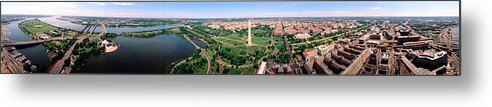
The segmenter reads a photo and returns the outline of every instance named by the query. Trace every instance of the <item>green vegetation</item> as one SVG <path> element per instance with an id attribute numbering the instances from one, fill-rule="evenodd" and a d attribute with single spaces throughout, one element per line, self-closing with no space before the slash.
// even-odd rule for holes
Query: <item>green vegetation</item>
<path id="1" fill-rule="evenodd" d="M 174 20 L 168 19 L 147 18 L 135 19 L 126 19 L 122 18 L 122 20 L 127 20 L 126 22 L 118 23 L 110 23 L 105 25 L 108 27 L 142 27 L 159 26 L 164 25 L 177 24 L 181 22 L 179 22 Z M 88 19 L 105 20 L 107 20 L 107 18 L 99 17 L 88 17 Z M 73 23 L 85 25 L 87 25 L 87 23 L 81 23 L 86 21 L 75 21 L 71 23 Z"/>
<path id="2" fill-rule="evenodd" d="M 127 33 L 119 34 L 122 36 L 129 37 L 146 38 L 151 38 L 161 34 L 164 34 L 176 32 L 176 28 L 172 28 L 174 29 L 163 29 L 155 30 L 147 31 L 135 32 Z"/>
<path id="3" fill-rule="evenodd" d="M 258 60 L 265 55 L 267 54 L 265 53 L 266 47 L 253 46 L 249 47 L 244 46 L 236 47 L 227 47 L 223 46 L 225 47 L 220 47 L 220 48 L 217 53 L 219 55 L 220 55 L 223 61 L 237 66 L 245 64 L 246 62 L 253 63 L 257 60 Z"/>
<path id="4" fill-rule="evenodd" d="M 223 29 L 218 29 L 212 28 L 205 26 L 193 26 L 193 28 L 194 30 L 204 34 L 218 36 L 226 36 L 236 34 L 238 34 L 233 32 L 234 31 Z"/>
<path id="5" fill-rule="evenodd" d="M 285 47 L 285 42 L 283 37 L 274 37 L 274 42 L 275 40 L 274 44 L 275 48 L 276 48 L 280 51 L 278 52 L 287 52 L 286 45 Z"/>
<path id="6" fill-rule="evenodd" d="M 257 45 L 264 46 L 269 45 L 270 44 L 270 40 L 269 37 L 259 37 L 253 36 L 252 38 L 252 42 Z"/>
<path id="7" fill-rule="evenodd" d="M 273 59 L 275 62 L 280 63 L 288 63 L 290 58 L 289 54 L 282 54 L 278 55 L 273 55 L 269 57 L 269 59 Z"/>
<path id="8" fill-rule="evenodd" d="M 253 73 L 257 70 L 256 69 L 251 67 L 243 68 L 231 68 L 225 67 L 223 71 L 223 74 L 255 74 Z"/>
<path id="9" fill-rule="evenodd" d="M 294 35 L 286 35 L 291 43 L 292 49 L 293 50 L 297 52 L 303 51 L 307 49 L 312 48 L 317 46 L 334 42 L 344 35 L 349 35 L 352 33 L 358 32 L 362 30 L 366 29 L 375 24 L 373 23 L 369 24 L 365 24 L 356 28 L 352 29 L 342 29 L 338 31 L 323 35 L 312 35 L 314 36 L 306 40 L 302 39 L 296 39 L 295 40 Z"/>
<path id="10" fill-rule="evenodd" d="M 75 42 L 75 39 L 69 39 L 65 40 L 57 41 L 52 41 L 45 43 L 44 44 L 44 45 L 46 49 L 47 51 L 48 49 L 48 53 L 52 54 L 51 57 L 52 55 L 51 59 L 54 60 L 56 60 L 62 57 L 64 52 Z"/>
<path id="11" fill-rule="evenodd" d="M 23 31 L 28 33 L 29 34 L 34 35 L 38 33 L 45 33 L 50 31 L 57 30 L 58 28 L 54 26 L 47 24 L 38 19 L 30 19 L 32 20 L 27 20 L 20 23 L 19 26 Z"/>
<path id="12" fill-rule="evenodd" d="M 178 32 L 174 32 L 177 34 L 205 41 L 208 47 L 200 50 L 205 52 L 204 53 L 211 57 L 211 71 L 223 71 L 221 72 L 212 72 L 212 74 L 254 74 L 255 68 L 250 65 L 255 65 L 256 61 L 267 55 L 271 50 L 266 46 L 271 43 L 269 37 L 254 37 L 252 38 L 256 45 L 257 46 L 246 46 L 246 41 L 245 36 L 238 33 L 235 33 L 229 30 L 219 29 L 215 29 L 204 26 L 193 26 L 193 28 L 179 27 Z M 197 51 L 193 55 L 190 59 L 186 59 L 186 61 L 177 65 L 173 64 L 169 66 L 174 66 L 174 73 L 179 74 L 205 74 L 207 70 L 207 62 L 206 57 L 201 54 Z M 215 61 L 221 62 L 225 62 L 226 65 L 221 66 Z M 168 67 L 169 69 L 173 67 Z M 233 67 L 226 67 L 231 66 Z"/>
<path id="13" fill-rule="evenodd" d="M 246 38 L 247 30 L 243 29 L 235 33 L 228 30 L 220 29 L 214 29 L 204 26 L 194 27 L 193 29 L 199 32 L 209 32 L 205 34 L 214 35 L 214 31 L 215 32 L 215 36 L 211 38 L 215 41 L 219 43 L 217 47 L 210 47 L 215 50 L 220 59 L 225 62 L 233 65 L 238 66 L 246 64 L 251 64 L 262 58 L 264 56 L 270 51 L 267 47 L 270 43 L 269 35 L 267 36 L 271 31 L 272 29 L 265 25 L 264 25 L 253 28 L 252 31 L 257 31 L 257 35 L 264 35 L 262 36 L 252 36 L 252 40 L 255 46 L 246 46 Z"/>
<path id="14" fill-rule="evenodd" d="M 251 30 L 253 36 L 256 37 L 268 37 L 273 35 L 273 28 L 272 28 L 267 25 L 260 25 L 256 27 L 252 27 Z M 239 34 L 247 36 L 248 30 L 247 28 L 243 29 L 242 29 L 237 32 Z"/>
<path id="15" fill-rule="evenodd" d="M 242 46 L 246 45 L 246 43 L 242 41 L 237 40 L 229 39 L 222 37 L 214 37 L 212 38 L 219 42 L 225 45 L 232 46 L 230 47 L 238 46 Z"/>
<path id="16" fill-rule="evenodd" d="M 72 68 L 76 68 L 76 69 L 80 68 L 83 64 L 85 64 L 87 59 L 88 59 L 92 56 L 98 55 L 104 52 L 104 48 L 99 45 L 101 44 L 99 44 L 101 40 L 93 40 L 91 41 L 87 38 L 83 40 L 84 41 L 80 43 L 75 45 L 75 47 L 73 51 L 73 55 L 74 55 L 78 56 L 77 60 L 74 61 L 74 66 L 73 64 Z"/>
<path id="17" fill-rule="evenodd" d="M 200 55 L 201 50 L 195 50 L 191 57 L 191 59 L 187 59 L 185 63 L 179 64 L 181 65 L 176 66 L 175 71 L 176 74 L 206 74 L 207 72 L 207 60 L 205 56 Z"/>

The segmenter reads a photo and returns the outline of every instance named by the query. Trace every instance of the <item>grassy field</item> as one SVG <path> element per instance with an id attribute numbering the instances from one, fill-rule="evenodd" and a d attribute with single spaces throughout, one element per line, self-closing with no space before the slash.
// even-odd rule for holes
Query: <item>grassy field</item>
<path id="1" fill-rule="evenodd" d="M 246 46 L 246 41 L 241 36 L 237 36 L 237 34 L 225 36 L 217 37 L 213 37 L 214 40 L 220 43 L 222 43 L 222 49 L 218 52 L 220 52 L 222 57 L 221 57 L 223 61 L 234 65 L 241 65 L 247 63 L 252 63 L 253 59 L 259 59 L 265 53 L 266 53 L 267 48 L 266 47 L 269 43 L 269 39 L 266 37 L 254 37 L 252 38 L 253 42 L 258 41 L 260 42 L 256 42 L 257 46 Z"/>
<path id="2" fill-rule="evenodd" d="M 32 20 L 27 20 L 20 23 L 19 26 L 23 31 L 28 33 L 32 35 L 42 32 L 49 32 L 47 31 L 57 30 L 58 28 L 45 23 L 38 19 L 30 19 Z"/>
<path id="3" fill-rule="evenodd" d="M 285 42 L 283 38 L 284 37 L 274 37 L 274 42 L 275 40 L 274 44 L 275 46 L 279 51 L 280 52 L 286 52 L 287 50 L 286 49 Z"/>
<path id="4" fill-rule="evenodd" d="M 270 41 L 268 37 L 257 37 L 253 36 L 252 38 L 252 42 L 255 44 L 262 46 L 266 46 L 270 44 Z"/>
<path id="5" fill-rule="evenodd" d="M 270 40 L 268 36 L 252 36 L 252 42 L 257 45 L 253 46 L 246 46 L 246 38 L 245 33 L 240 31 L 236 33 L 225 30 L 212 30 L 205 26 L 201 26 L 197 27 L 192 28 L 198 35 L 202 36 L 205 35 L 209 36 L 204 38 L 211 38 L 212 41 L 209 41 L 210 45 L 207 47 L 210 49 L 204 52 L 213 58 L 211 70 L 215 72 L 216 70 L 217 72 L 219 67 L 218 63 L 215 63 L 215 60 L 221 60 L 229 65 L 235 66 L 248 65 L 254 64 L 268 53 L 272 52 L 266 47 L 270 44 Z M 251 66 L 252 67 L 238 68 L 234 67 L 230 68 L 228 67 L 224 68 L 222 74 L 253 74 L 257 69 Z M 260 33 L 264 34 L 272 31 L 259 31 L 253 30 L 253 32 Z M 209 34 L 213 34 L 214 32 L 218 32 L 217 35 L 210 37 Z M 199 66 L 199 64 L 194 64 L 195 66 Z"/>
<path id="6" fill-rule="evenodd" d="M 224 36 L 222 37 L 226 38 L 239 41 L 244 41 L 246 37 L 242 36 L 240 38 L 239 34 L 230 34 L 232 35 Z"/>
<path id="7" fill-rule="evenodd" d="M 244 42 L 237 41 L 229 39 L 222 37 L 214 37 L 212 38 L 219 42 L 224 44 L 226 46 L 230 47 L 239 46 L 243 46 L 247 44 Z"/>

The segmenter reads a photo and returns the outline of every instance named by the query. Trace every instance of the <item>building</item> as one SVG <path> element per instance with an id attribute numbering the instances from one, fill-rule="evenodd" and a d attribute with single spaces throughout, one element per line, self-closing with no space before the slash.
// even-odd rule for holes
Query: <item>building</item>
<path id="1" fill-rule="evenodd" d="M 321 45 L 316 47 L 316 48 L 318 52 L 318 54 L 323 56 L 327 54 L 333 49 L 335 45 L 333 44 L 324 44 L 326 45 Z"/>
<path id="2" fill-rule="evenodd" d="M 317 49 L 313 48 L 306 50 L 303 52 L 303 56 L 305 59 L 306 60 L 313 58 L 317 55 Z"/>
<path id="3" fill-rule="evenodd" d="M 220 25 L 216 25 L 212 24 L 214 25 L 208 25 L 208 27 L 216 29 L 220 29 L 221 26 Z"/>
<path id="4" fill-rule="evenodd" d="M 267 63 L 266 62 L 262 61 L 258 70 L 256 73 L 257 74 L 265 74 L 266 73 L 266 69 L 267 65 L 266 67 Z"/>
<path id="5" fill-rule="evenodd" d="M 306 39 L 311 37 L 312 36 L 306 33 L 302 33 L 300 34 L 296 34 L 295 37 L 297 39 Z"/>
<path id="6" fill-rule="evenodd" d="M 416 57 L 413 57 L 412 64 L 413 62 L 416 66 L 425 68 L 431 70 L 437 69 L 439 67 L 444 66 L 448 63 L 448 59 L 447 52 L 445 51 L 439 51 L 441 52 L 431 53 L 425 53 L 417 54 Z"/>
<path id="7" fill-rule="evenodd" d="M 318 74 L 327 74 L 329 75 L 334 73 L 328 68 L 328 66 L 323 63 L 323 60 L 318 60 L 314 62 L 313 68 L 317 75 Z"/>
<path id="8" fill-rule="evenodd" d="M 49 36 L 48 35 L 43 33 L 43 34 L 40 35 L 40 38 L 43 39 L 49 39 Z"/>

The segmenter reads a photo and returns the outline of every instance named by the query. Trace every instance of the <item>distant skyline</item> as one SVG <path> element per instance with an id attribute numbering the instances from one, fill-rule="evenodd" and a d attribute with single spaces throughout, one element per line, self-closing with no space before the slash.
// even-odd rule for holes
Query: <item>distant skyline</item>
<path id="1" fill-rule="evenodd" d="M 333 17 L 356 16 L 414 16 L 418 17 L 429 16 L 459 16 L 459 1 L 350 1 L 344 2 L 322 1 L 301 2 L 297 1 L 288 1 L 286 2 L 2 2 L 1 7 L 1 14 L 20 14 L 43 15 L 78 16 L 118 17 L 158 18 L 250 18 L 273 17 Z"/>

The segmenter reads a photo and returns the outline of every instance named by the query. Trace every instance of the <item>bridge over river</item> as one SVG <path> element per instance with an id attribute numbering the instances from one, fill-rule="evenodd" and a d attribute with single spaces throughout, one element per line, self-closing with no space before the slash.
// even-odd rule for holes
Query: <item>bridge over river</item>
<path id="1" fill-rule="evenodd" d="M 25 46 L 34 45 L 42 43 L 51 41 L 56 40 L 62 40 L 69 39 L 72 37 L 57 37 L 53 38 L 41 40 L 27 41 L 18 41 L 6 40 L 2 40 L 1 44 L 3 45 L 1 46 Z"/>
<path id="2" fill-rule="evenodd" d="M 64 68 L 65 61 L 70 58 L 75 47 L 75 45 L 81 43 L 84 39 L 88 38 L 91 40 L 92 40 L 91 37 L 92 34 L 97 27 L 97 24 L 92 25 L 94 26 L 89 26 L 85 28 L 84 28 L 82 36 L 78 37 L 74 44 L 72 44 L 70 48 L 64 53 L 62 58 L 58 60 L 52 65 L 48 68 L 49 73 L 69 73 L 70 71 L 71 70 L 66 70 L 62 69 Z M 101 37 L 102 36 L 106 33 L 106 29 L 105 24 L 101 23 L 98 20 L 97 23 L 101 25 L 102 29 L 101 33 L 98 35 L 97 36 L 97 37 Z"/>

